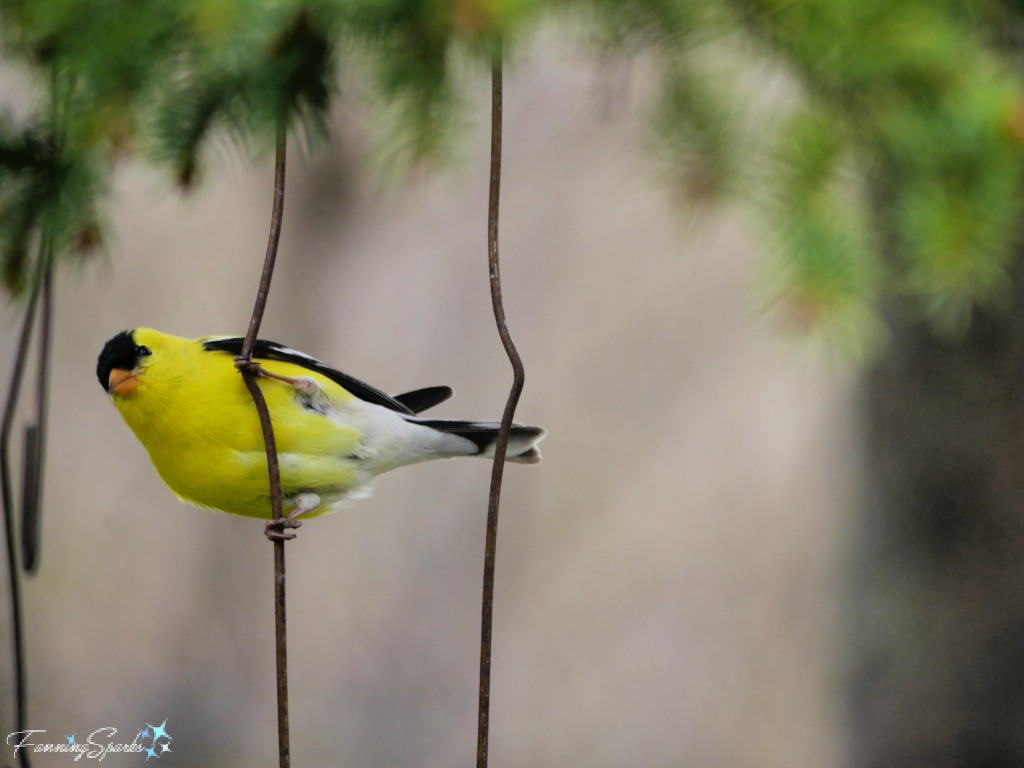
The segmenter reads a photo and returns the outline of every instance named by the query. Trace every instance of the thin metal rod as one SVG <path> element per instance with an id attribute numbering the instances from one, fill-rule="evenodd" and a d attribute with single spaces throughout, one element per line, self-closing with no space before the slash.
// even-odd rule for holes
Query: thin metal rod
<path id="1" fill-rule="evenodd" d="M 26 574 L 33 575 L 38 570 L 41 544 L 42 502 L 45 465 L 54 304 L 54 245 L 44 221 L 40 228 L 42 269 L 42 326 L 39 349 L 36 389 L 36 423 L 27 427 L 24 460 L 23 500 L 20 532 L 21 540 L 22 567 Z M 60 149 L 65 143 L 65 128 L 62 115 L 66 113 L 69 89 L 65 89 L 63 109 L 61 105 L 60 71 L 55 61 L 50 73 L 50 107 L 52 126 L 50 145 L 54 158 L 60 157 Z"/>
<path id="2" fill-rule="evenodd" d="M 488 254 L 490 286 L 494 316 L 500 337 L 513 369 L 514 380 L 504 411 L 495 449 L 488 505 L 482 608 L 477 761 L 477 768 L 487 768 L 488 751 L 492 626 L 497 526 L 501 487 L 509 434 L 514 415 L 524 384 L 524 368 L 507 326 L 503 306 L 499 267 L 498 238 L 502 129 L 502 72 L 501 49 L 499 48 L 492 59 L 492 121 L 489 202 L 488 213 Z"/>
<path id="3" fill-rule="evenodd" d="M 276 665 L 278 716 L 279 768 L 290 768 L 289 722 L 288 705 L 285 568 L 284 540 L 274 540 Z M 251 357 L 263 317 L 273 273 L 280 236 L 284 202 L 286 159 L 286 126 L 283 120 L 277 131 L 274 196 L 270 233 L 264 267 L 252 316 L 244 342 L 241 357 L 247 359 Z M 242 367 L 241 373 L 254 402 L 260 419 L 265 443 L 274 520 L 283 516 L 280 470 L 275 437 L 270 415 L 264 396 L 258 385 L 254 371 Z"/>
<path id="4" fill-rule="evenodd" d="M 31 487 L 24 488 L 21 531 L 22 539 L 22 568 L 28 574 L 34 574 L 39 564 L 41 540 L 41 524 L 46 445 L 54 304 L 54 270 L 52 245 L 48 244 L 45 250 L 45 264 L 42 289 L 42 319 L 36 388 L 37 406 L 36 422 L 34 426 L 36 436 L 31 447 L 34 451 L 26 454 L 26 480 L 31 480 Z"/>
<path id="5" fill-rule="evenodd" d="M 0 480 L 4 511 L 4 527 L 12 619 L 12 640 L 15 670 L 16 731 L 27 730 L 27 688 L 24 651 L 22 607 L 14 515 L 14 507 L 9 454 L 10 439 L 25 370 L 38 300 L 40 295 L 46 254 L 41 242 L 38 264 L 31 295 L 26 308 L 11 378 L 0 435 Z M 18 756 L 22 768 L 29 768 L 28 750 L 18 750 Z"/>

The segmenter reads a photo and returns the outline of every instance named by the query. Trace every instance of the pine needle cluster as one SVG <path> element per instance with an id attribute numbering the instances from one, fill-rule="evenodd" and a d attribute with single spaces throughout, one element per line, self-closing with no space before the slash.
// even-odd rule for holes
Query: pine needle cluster
<path id="1" fill-rule="evenodd" d="M 1015 45 L 1024 9 L 1007 0 L 452 0 L 0 0 L 0 27 L 6 56 L 29 63 L 45 85 L 35 116 L 23 124 L 0 120 L 0 263 L 4 283 L 14 294 L 25 290 L 44 239 L 60 258 L 86 257 L 102 246 L 102 205 L 116 161 L 132 154 L 166 166 L 184 189 L 201 179 L 203 148 L 218 130 L 244 142 L 269 145 L 280 122 L 322 136 L 345 68 L 369 66 L 378 95 L 399 111 L 413 156 L 430 156 L 451 138 L 451 111 L 460 94 L 455 64 L 469 55 L 485 63 L 499 44 L 514 46 L 550 15 L 574 15 L 587 35 L 608 47 L 656 60 L 662 74 L 662 94 L 652 120 L 662 163 L 694 200 L 742 194 L 758 201 L 777 248 L 776 300 L 796 325 L 829 329 L 855 349 L 878 329 L 877 306 L 887 294 L 908 297 L 943 330 L 962 328 L 974 303 L 996 300 L 1007 283 L 1024 199 L 1024 95 Z M 794 95 L 778 121 L 757 117 L 743 83 L 759 67 L 782 73 Z"/>

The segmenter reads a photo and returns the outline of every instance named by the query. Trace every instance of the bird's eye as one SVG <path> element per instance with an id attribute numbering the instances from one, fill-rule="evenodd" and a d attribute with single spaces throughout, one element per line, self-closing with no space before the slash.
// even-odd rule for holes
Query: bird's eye
<path id="1" fill-rule="evenodd" d="M 139 346 L 137 350 L 137 354 L 141 357 L 150 356 L 153 352 L 146 346 Z"/>

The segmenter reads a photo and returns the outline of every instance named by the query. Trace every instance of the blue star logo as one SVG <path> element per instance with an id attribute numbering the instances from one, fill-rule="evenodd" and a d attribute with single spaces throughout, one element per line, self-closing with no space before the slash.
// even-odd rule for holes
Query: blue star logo
<path id="1" fill-rule="evenodd" d="M 173 738 L 167 733 L 166 728 L 167 719 L 165 719 L 161 725 L 157 726 L 147 723 L 148 728 L 139 731 L 140 737 L 145 738 L 150 737 L 150 729 L 152 732 L 152 740 L 151 747 L 146 749 L 147 755 L 146 762 L 151 757 L 155 757 L 159 758 L 163 753 L 170 752 L 169 745 Z M 161 742 L 157 741 L 164 738 L 167 741 Z"/>
<path id="2" fill-rule="evenodd" d="M 76 744 L 75 738 L 75 734 L 70 735 L 72 736 L 65 736 L 65 737 L 68 741 L 68 745 L 72 745 Z"/>
<path id="3" fill-rule="evenodd" d="M 158 739 L 162 737 L 171 738 L 167 733 L 165 728 L 167 720 L 166 718 L 160 726 L 153 726 L 147 723 L 148 727 L 153 729 L 153 736 L 154 742 Z"/>

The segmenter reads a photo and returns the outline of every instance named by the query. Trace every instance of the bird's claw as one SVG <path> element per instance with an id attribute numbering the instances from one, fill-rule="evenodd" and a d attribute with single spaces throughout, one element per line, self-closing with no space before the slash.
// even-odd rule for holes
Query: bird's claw
<path id="1" fill-rule="evenodd" d="M 236 369 L 243 373 L 248 372 L 260 378 L 266 375 L 260 363 L 248 357 L 236 356 L 234 359 Z"/>
<path id="2" fill-rule="evenodd" d="M 301 394 L 308 396 L 316 395 L 320 388 L 317 382 L 309 377 L 291 377 L 269 372 L 263 368 L 259 362 L 242 356 L 236 356 L 234 360 L 236 369 L 243 373 L 249 373 L 257 378 L 274 379 L 288 384 Z"/>
<path id="3" fill-rule="evenodd" d="M 286 541 L 296 538 L 296 534 L 288 532 L 286 529 L 296 529 L 302 526 L 301 521 L 285 516 L 285 517 L 274 519 L 267 522 L 265 528 L 265 535 L 272 541 Z"/>

